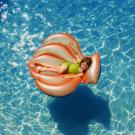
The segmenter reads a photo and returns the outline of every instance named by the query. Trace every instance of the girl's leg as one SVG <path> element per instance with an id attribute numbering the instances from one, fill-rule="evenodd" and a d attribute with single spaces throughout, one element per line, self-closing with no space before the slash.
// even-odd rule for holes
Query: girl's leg
<path id="1" fill-rule="evenodd" d="M 59 73 L 64 73 L 67 69 L 68 67 L 66 65 L 62 64 L 61 66 L 57 66 L 45 67 L 39 67 L 39 71 L 51 71 Z"/>
<path id="2" fill-rule="evenodd" d="M 37 62 L 34 62 L 33 58 L 32 61 L 31 59 L 28 63 L 28 67 L 31 69 L 33 69 L 37 72 L 44 71 L 51 71 L 58 72 L 58 74 L 61 70 L 61 66 L 57 66 L 49 65 L 47 67 L 40 65 L 39 66 Z"/>
<path id="3" fill-rule="evenodd" d="M 60 68 L 56 68 L 44 67 L 37 67 L 39 71 L 51 71 L 55 72 L 60 73 Z"/>

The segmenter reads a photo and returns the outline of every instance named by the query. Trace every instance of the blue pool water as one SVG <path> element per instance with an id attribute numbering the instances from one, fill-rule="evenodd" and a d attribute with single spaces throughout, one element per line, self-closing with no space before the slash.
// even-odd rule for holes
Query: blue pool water
<path id="1" fill-rule="evenodd" d="M 103 0 L 77 0 L 73 1 L 69 0 L 1 0 L 0 5 L 0 77 L 0 135 L 135 135 L 135 54 L 135 0 L 113 0 L 109 1 Z M 73 35 L 79 42 L 84 55 L 90 55 L 97 51 L 101 53 L 101 72 L 99 82 L 95 85 L 81 85 L 76 89 L 74 93 L 66 97 L 60 98 L 50 97 L 41 92 L 35 87 L 33 78 L 31 77 L 27 66 L 27 62 L 32 56 L 35 50 L 40 47 L 45 38 L 49 35 L 60 32 L 66 32 Z"/>

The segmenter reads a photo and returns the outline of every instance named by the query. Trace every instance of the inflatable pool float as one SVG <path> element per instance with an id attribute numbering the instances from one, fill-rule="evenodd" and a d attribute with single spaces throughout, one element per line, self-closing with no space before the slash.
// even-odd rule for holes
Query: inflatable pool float
<path id="1" fill-rule="evenodd" d="M 65 33 L 58 33 L 60 34 L 55 34 L 50 36 L 44 41 L 42 46 L 35 52 L 33 57 L 29 60 L 28 65 L 30 72 L 31 76 L 35 79 L 35 83 L 38 88 L 45 93 L 52 96 L 65 96 L 73 92 L 80 83 L 84 83 L 86 84 L 90 83 L 95 84 L 97 83 L 100 70 L 100 54 L 96 53 L 90 56 L 84 56 L 81 51 L 80 46 L 76 39 L 70 35 Z M 40 68 L 45 67 L 56 67 L 63 63 L 65 61 L 67 61 L 71 63 L 77 63 L 78 59 L 76 56 L 77 53 L 79 57 L 79 59 L 82 59 L 86 57 L 90 57 L 92 59 L 92 63 L 85 73 L 81 76 L 78 76 L 74 74 L 66 74 L 49 71 L 37 72 L 36 67 Z"/>

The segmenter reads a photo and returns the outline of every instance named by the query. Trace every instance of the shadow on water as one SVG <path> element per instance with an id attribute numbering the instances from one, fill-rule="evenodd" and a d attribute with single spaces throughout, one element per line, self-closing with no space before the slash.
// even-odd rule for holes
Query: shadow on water
<path id="1" fill-rule="evenodd" d="M 6 10 L 9 5 L 9 0 L 0 0 L 0 19 L 1 21 L 1 16 L 4 11 Z"/>
<path id="2" fill-rule="evenodd" d="M 5 4 L 9 5 L 7 4 L 9 4 L 9 0 L 0 0 L 0 7 L 1 7 Z"/>
<path id="3" fill-rule="evenodd" d="M 110 121 L 110 112 L 108 104 L 108 101 L 106 101 L 100 97 L 93 94 L 91 90 L 86 86 L 82 86 L 84 85 L 77 87 L 77 90 L 70 95 L 65 97 L 53 99 L 55 100 L 49 104 L 48 107 L 52 116 L 54 120 L 54 121 L 58 123 L 58 129 L 65 135 L 87 135 L 89 131 L 88 130 L 88 126 L 91 121 L 95 121 L 100 123 L 104 125 L 105 128 L 109 129 Z"/>

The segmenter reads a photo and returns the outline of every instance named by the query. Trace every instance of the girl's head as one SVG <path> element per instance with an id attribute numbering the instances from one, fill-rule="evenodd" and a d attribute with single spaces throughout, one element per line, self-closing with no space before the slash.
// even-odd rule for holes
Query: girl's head
<path id="1" fill-rule="evenodd" d="M 91 58 L 84 58 L 81 62 L 81 68 L 83 71 L 84 72 L 88 69 L 92 62 Z"/>

